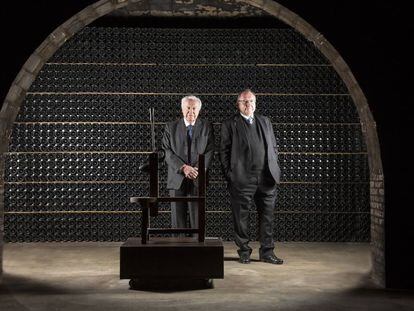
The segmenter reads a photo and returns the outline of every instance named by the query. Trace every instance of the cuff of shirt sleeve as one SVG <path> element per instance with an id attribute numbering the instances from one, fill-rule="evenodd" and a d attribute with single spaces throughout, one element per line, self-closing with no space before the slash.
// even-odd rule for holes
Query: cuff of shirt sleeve
<path id="1" fill-rule="evenodd" d="M 183 173 L 183 170 L 186 165 L 187 164 L 183 164 L 178 170 L 177 173 Z"/>

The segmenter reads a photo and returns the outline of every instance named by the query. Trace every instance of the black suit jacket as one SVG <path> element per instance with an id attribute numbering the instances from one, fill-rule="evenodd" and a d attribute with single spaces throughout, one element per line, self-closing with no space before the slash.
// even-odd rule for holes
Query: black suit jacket
<path id="1" fill-rule="evenodd" d="M 165 152 L 165 160 L 168 166 L 167 189 L 179 189 L 185 177 L 180 169 L 185 163 L 194 167 L 198 167 L 198 154 L 205 154 L 205 169 L 208 168 L 214 153 L 214 135 L 212 126 L 208 121 L 198 118 L 194 124 L 191 151 L 191 157 L 192 163 L 188 163 L 188 151 L 187 130 L 183 118 L 166 124 L 162 140 L 162 147 Z"/>
<path id="2" fill-rule="evenodd" d="M 221 128 L 220 159 L 225 177 L 228 181 L 242 183 L 247 182 L 247 177 L 252 170 L 252 164 L 251 154 L 249 149 L 250 147 L 247 140 L 247 134 L 243 122 L 246 122 L 239 113 L 232 118 L 223 122 Z M 267 154 L 268 167 L 275 182 L 280 184 L 280 178 L 281 174 L 278 159 L 277 144 L 272 125 L 269 118 L 255 113 L 254 117 L 264 135 Z"/>

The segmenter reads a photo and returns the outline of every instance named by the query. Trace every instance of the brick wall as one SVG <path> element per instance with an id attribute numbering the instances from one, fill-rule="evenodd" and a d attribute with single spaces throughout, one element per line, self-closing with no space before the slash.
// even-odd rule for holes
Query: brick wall
<path id="1" fill-rule="evenodd" d="M 370 180 L 371 214 L 371 245 L 372 267 L 372 272 L 371 276 L 375 283 L 382 286 L 385 286 L 385 243 L 384 220 L 384 184 L 383 175 L 371 174 Z"/>

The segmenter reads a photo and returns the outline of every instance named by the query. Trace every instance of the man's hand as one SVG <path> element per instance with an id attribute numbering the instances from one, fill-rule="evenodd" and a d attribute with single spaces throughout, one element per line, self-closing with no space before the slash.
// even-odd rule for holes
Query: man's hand
<path id="1" fill-rule="evenodd" d="M 182 170 L 186 178 L 188 178 L 192 180 L 196 179 L 198 175 L 198 169 L 197 167 L 193 167 L 188 165 L 184 165 L 182 168 Z"/>

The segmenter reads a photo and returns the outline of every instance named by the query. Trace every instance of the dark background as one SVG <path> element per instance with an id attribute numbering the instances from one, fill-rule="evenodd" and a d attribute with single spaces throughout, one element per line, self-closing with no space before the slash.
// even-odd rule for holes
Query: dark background
<path id="1" fill-rule="evenodd" d="M 412 40 L 413 24 L 408 15 L 408 8 L 397 1 L 364 1 L 350 0 L 346 1 L 302 0 L 284 0 L 278 2 L 302 17 L 325 36 L 347 62 L 365 94 L 377 125 L 383 163 L 385 180 L 386 232 L 386 263 L 387 285 L 391 287 L 414 287 L 414 255 L 410 254 L 414 242 L 413 205 L 411 183 L 413 177 L 411 145 L 414 143 L 412 126 L 414 119 L 411 110 L 412 100 L 408 100 L 408 92 L 412 87 L 408 68 L 410 56 L 408 46 Z M 0 102 L 3 102 L 12 82 L 26 60 L 41 43 L 54 29 L 88 5 L 94 3 L 94 0 L 42 0 L 26 1 L 9 1 L 2 3 L 0 20 L 1 56 L 1 69 Z"/>

